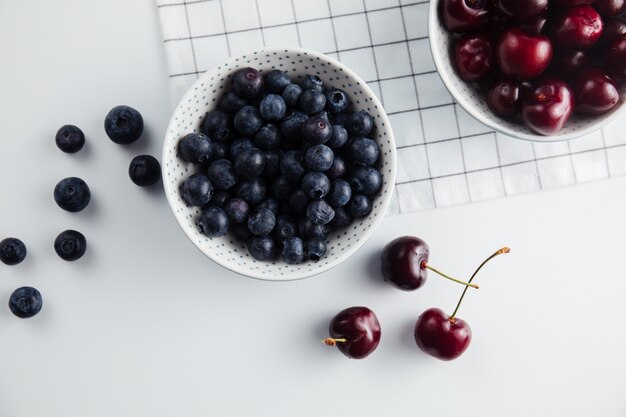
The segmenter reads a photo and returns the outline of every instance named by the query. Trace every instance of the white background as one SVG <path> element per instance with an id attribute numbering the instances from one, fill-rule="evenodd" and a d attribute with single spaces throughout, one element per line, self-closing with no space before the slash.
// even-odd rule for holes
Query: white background
<path id="1" fill-rule="evenodd" d="M 270 283 L 243 278 L 220 268 L 198 252 L 179 230 L 160 191 L 136 188 L 127 177 L 128 162 L 138 153 L 159 153 L 170 110 L 166 72 L 155 8 L 151 0 L 66 1 L 0 1 L 0 176 L 1 180 L 0 237 L 19 236 L 30 249 L 25 263 L 15 267 L 0 266 L 0 417 L 263 416 L 513 416 L 550 415 L 623 417 L 626 413 L 623 391 L 626 381 L 626 334 L 623 323 L 626 178 L 617 179 L 474 204 L 387 218 L 372 239 L 349 261 L 325 275 L 298 282 Z M 407 294 L 382 283 L 378 268 L 378 254 L 386 242 L 402 234 L 415 234 L 430 242 L 432 264 L 460 277 L 467 276 L 486 255 L 506 243 L 514 252 L 496 259 L 478 278 L 482 288 L 469 294 L 459 315 L 471 324 L 475 337 L 468 351 L 457 361 L 444 363 L 423 355 L 413 342 L 413 324 L 422 310 L 435 305 L 451 311 L 462 288 L 432 276 L 424 288 Z M 321 343 L 332 315 L 350 305 L 368 305 L 378 314 L 384 333 L 379 349 L 363 361 L 349 360 Z M 130 104 L 142 112 L 147 128 L 143 139 L 129 147 L 119 147 L 106 138 L 102 126 L 105 113 L 116 104 Z M 69 214 L 55 207 L 51 194 L 57 180 L 70 175 L 83 177 L 92 188 L 93 202 L 83 213 Z M 45 299 L 43 313 L 28 321 L 13 317 L 6 306 L 11 291 L 24 284 L 40 288 Z M 85 233 L 89 246 L 86 256 L 75 264 L 58 260 L 51 246 L 56 234 L 69 227 Z M 57 128 L 66 123 L 78 124 L 87 135 L 88 146 L 75 156 L 57 151 L 53 138 Z"/>

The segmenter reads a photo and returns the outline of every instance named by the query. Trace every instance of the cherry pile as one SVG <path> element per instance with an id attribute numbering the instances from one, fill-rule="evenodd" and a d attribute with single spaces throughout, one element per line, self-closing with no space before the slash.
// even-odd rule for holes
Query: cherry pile
<path id="1" fill-rule="evenodd" d="M 440 4 L 440 16 L 446 28 L 456 34 L 451 53 L 455 69 L 462 80 L 477 84 L 484 92 L 488 108 L 496 115 L 503 118 L 519 118 L 532 130 L 543 135 L 554 135 L 560 131 L 574 112 L 589 117 L 601 115 L 613 109 L 620 101 L 620 82 L 626 81 L 626 24 L 619 16 L 626 8 L 626 0 L 442 0 Z"/>

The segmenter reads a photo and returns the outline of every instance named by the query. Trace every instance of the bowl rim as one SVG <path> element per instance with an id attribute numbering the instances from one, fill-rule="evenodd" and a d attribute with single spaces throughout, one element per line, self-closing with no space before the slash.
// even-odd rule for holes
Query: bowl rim
<path id="1" fill-rule="evenodd" d="M 446 58 L 441 55 L 439 49 L 433 46 L 434 39 L 433 35 L 439 18 L 438 7 L 440 0 L 429 0 L 428 33 L 430 47 L 436 69 L 446 88 L 460 106 L 473 117 L 482 123 L 498 132 L 502 133 L 507 136 L 528 141 L 542 143 L 563 141 L 578 138 L 597 131 L 616 119 L 620 116 L 626 108 L 626 103 L 624 100 L 607 116 L 603 119 L 582 129 L 567 134 L 545 136 L 538 134 L 520 132 L 507 128 L 492 120 L 485 117 L 480 113 L 474 110 L 470 103 L 461 95 L 453 85 L 451 80 L 446 72 L 442 70 L 443 66 L 443 62 Z"/>
<path id="2" fill-rule="evenodd" d="M 336 260 L 318 268 L 287 273 L 282 276 L 271 276 L 236 265 L 230 263 L 218 257 L 214 257 L 210 251 L 205 251 L 197 244 L 190 231 L 186 226 L 187 221 L 183 217 L 175 212 L 174 205 L 178 203 L 172 199 L 175 191 L 169 181 L 170 177 L 162 165 L 163 185 L 169 209 L 185 235 L 198 250 L 217 264 L 239 275 L 251 278 L 267 281 L 292 281 L 307 278 L 321 274 L 343 263 L 365 244 L 377 229 L 385 216 L 394 193 L 397 171 L 397 150 L 392 128 L 387 114 L 378 98 L 366 82 L 352 70 L 344 64 L 329 56 L 319 52 L 302 48 L 285 47 L 287 48 L 263 48 L 231 56 L 224 61 L 212 67 L 203 73 L 199 77 L 188 89 L 174 108 L 164 136 L 162 151 L 162 162 L 168 159 L 169 144 L 176 139 L 170 136 L 170 132 L 174 129 L 176 115 L 187 101 L 193 96 L 195 89 L 208 80 L 213 72 L 231 65 L 243 58 L 254 55 L 263 54 L 286 53 L 302 54 L 325 59 L 334 66 L 341 68 L 343 72 L 360 84 L 365 94 L 372 98 L 372 105 L 377 106 L 380 112 L 380 125 L 384 125 L 384 130 L 390 145 L 389 161 L 390 177 L 388 181 L 389 192 L 380 196 L 381 200 L 381 214 L 372 219 L 372 226 L 365 232 L 347 249 L 338 256 Z"/>

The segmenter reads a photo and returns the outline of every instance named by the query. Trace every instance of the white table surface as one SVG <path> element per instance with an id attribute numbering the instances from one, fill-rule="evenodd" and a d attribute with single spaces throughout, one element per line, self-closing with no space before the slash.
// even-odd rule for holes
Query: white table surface
<path id="1" fill-rule="evenodd" d="M 26 262 L 16 267 L 0 266 L 0 319 L 0 417 L 269 416 L 532 416 L 536 415 L 624 417 L 626 410 L 623 390 L 626 385 L 626 335 L 622 322 L 626 284 L 623 267 L 626 205 L 626 178 L 456 207 L 387 218 L 371 240 L 345 264 L 322 276 L 298 282 L 271 283 L 242 278 L 219 267 L 194 248 L 177 226 L 161 192 L 139 189 L 127 179 L 128 162 L 138 152 L 158 155 L 171 108 L 156 12 L 151 0 L 63 1 L 0 1 L 0 173 L 2 188 L 0 236 L 20 236 L 30 249 Z M 465 276 L 487 255 L 504 244 L 512 246 L 513 254 L 496 259 L 479 278 L 481 290 L 470 293 L 459 315 L 471 324 L 475 336 L 468 351 L 458 360 L 445 364 L 419 352 L 411 336 L 416 318 L 427 307 L 438 306 L 451 311 L 462 288 L 432 276 L 425 288 L 406 294 L 383 283 L 378 270 L 378 254 L 386 242 L 402 234 L 415 234 L 430 242 L 433 264 L 458 276 Z M 350 305 L 368 305 L 378 314 L 384 333 L 378 350 L 364 361 L 349 360 L 321 343 L 332 315 Z M 113 105 L 130 104 L 142 112 L 148 130 L 143 140 L 127 148 L 113 144 L 103 133 L 103 117 Z M 54 205 L 51 192 L 58 179 L 72 175 L 83 177 L 93 189 L 92 205 L 80 214 L 65 213 Z M 27 321 L 13 317 L 6 306 L 10 292 L 25 284 L 41 289 L 45 305 L 40 315 Z M 79 229 L 88 237 L 88 255 L 74 264 L 58 260 L 51 246 L 57 233 L 67 228 Z M 73 157 L 56 150 L 53 139 L 56 129 L 67 122 L 79 125 L 87 135 L 88 146 Z"/>

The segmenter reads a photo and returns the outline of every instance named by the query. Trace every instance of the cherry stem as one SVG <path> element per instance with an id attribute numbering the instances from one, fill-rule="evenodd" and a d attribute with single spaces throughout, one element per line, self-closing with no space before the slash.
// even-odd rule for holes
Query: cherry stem
<path id="1" fill-rule="evenodd" d="M 445 274 L 424 262 L 421 266 L 432 271 L 442 276 L 443 277 L 455 282 L 466 286 L 467 289 L 467 287 L 471 287 L 477 289 L 480 287 L 476 284 L 474 284 L 467 282 L 462 281 Z"/>
<path id="2" fill-rule="evenodd" d="M 338 343 L 346 343 L 347 341 L 347 339 L 343 338 L 329 338 L 331 337 L 322 340 L 322 342 L 328 346 L 334 346 Z"/>
<path id="3" fill-rule="evenodd" d="M 471 283 L 472 281 L 485 264 L 486 264 L 492 259 L 499 255 L 511 252 L 509 247 L 503 247 L 494 253 L 482 262 L 472 275 L 468 282 Z M 449 321 L 454 322 L 454 320 L 461 304 L 465 295 L 467 291 L 467 286 L 463 291 L 463 292 L 452 315 L 450 316 Z"/>

